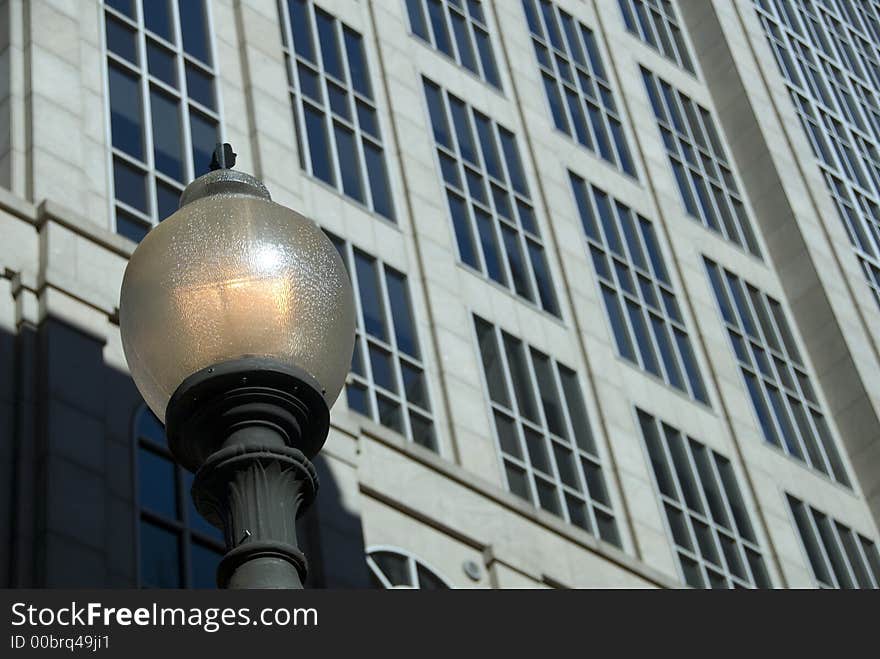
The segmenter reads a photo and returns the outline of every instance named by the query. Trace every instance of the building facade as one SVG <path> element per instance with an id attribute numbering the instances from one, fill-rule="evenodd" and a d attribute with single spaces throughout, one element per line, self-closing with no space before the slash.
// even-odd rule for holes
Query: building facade
<path id="1" fill-rule="evenodd" d="M 315 587 L 880 587 L 880 1 L 827 0 L 0 0 L 0 584 L 16 587 L 210 587 L 223 542 L 188 503 L 191 475 L 172 463 L 161 425 L 145 407 L 126 370 L 118 328 L 119 289 L 127 259 L 149 228 L 175 211 L 182 187 L 206 170 L 216 141 L 232 143 L 239 167 L 264 180 L 274 200 L 313 218 L 330 236 L 348 267 L 357 299 L 357 342 L 346 387 L 332 411 L 332 431 L 318 463 L 322 492 L 300 525 Z"/>

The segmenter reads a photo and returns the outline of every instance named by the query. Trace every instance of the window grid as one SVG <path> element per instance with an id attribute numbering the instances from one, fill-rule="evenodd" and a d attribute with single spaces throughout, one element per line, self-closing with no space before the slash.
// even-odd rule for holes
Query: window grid
<path id="1" fill-rule="evenodd" d="M 523 5 L 546 95 L 555 126 L 591 151 L 632 177 L 637 176 L 622 124 L 622 118 L 617 109 L 612 89 L 599 53 L 597 42 L 593 31 L 547 0 L 523 0 Z"/>
<path id="2" fill-rule="evenodd" d="M 671 0 L 619 0 L 626 27 L 632 33 L 692 74 L 697 75 L 674 7 Z"/>
<path id="3" fill-rule="evenodd" d="M 481 1 L 479 0 L 406 0 L 407 10 L 412 32 L 426 42 L 452 59 L 458 64 L 500 90 L 502 86 Z"/>
<path id="4" fill-rule="evenodd" d="M 554 287 L 514 134 L 431 81 L 423 77 L 426 100 L 433 129 L 439 170 L 445 186 L 448 206 L 461 262 L 473 268 L 533 304 L 558 317 L 560 312 Z"/>
<path id="5" fill-rule="evenodd" d="M 821 588 L 870 589 L 880 589 L 880 554 L 874 542 L 854 531 L 845 525 L 787 493 L 787 499 L 803 547 L 816 580 Z"/>
<path id="6" fill-rule="evenodd" d="M 710 112 L 673 87 L 663 79 L 642 67 L 642 73 L 648 94 L 686 211 L 705 226 L 760 259 L 761 252 L 732 170 Z"/>
<path id="7" fill-rule="evenodd" d="M 315 5 L 311 0 L 279 0 L 282 38 L 301 167 L 309 174 L 391 221 L 396 220 L 377 107 L 374 100 L 367 57 L 362 35 Z"/>
<path id="8" fill-rule="evenodd" d="M 710 260 L 705 259 L 709 279 L 758 421 L 766 440 L 786 453 L 849 488 L 850 482 L 806 367 L 802 360 L 784 310 L 779 302 Z"/>
<path id="9" fill-rule="evenodd" d="M 213 40 L 207 3 L 202 0 L 184 4 L 179 0 L 166 0 L 149 5 L 149 12 L 140 0 L 104 0 L 104 30 L 106 50 L 107 100 L 110 113 L 110 167 L 113 174 L 114 199 L 111 212 L 116 232 L 139 242 L 151 227 L 177 210 L 180 195 L 186 182 L 208 171 L 215 144 L 222 139 L 219 96 L 216 92 Z M 189 30 L 182 28 L 185 17 Z"/>
<path id="10" fill-rule="evenodd" d="M 757 540 L 730 461 L 715 451 L 645 412 L 636 410 L 668 527 L 678 557 L 682 579 L 694 588 L 768 588 L 772 587 Z"/>
<path id="11" fill-rule="evenodd" d="M 617 347 L 620 355 L 697 400 L 708 405 L 709 401 L 685 324 L 651 222 L 573 173 L 569 173 L 587 241 L 587 247 L 599 280 L 600 289 Z"/>
<path id="12" fill-rule="evenodd" d="M 374 587 L 385 589 L 450 589 L 448 582 L 422 561 L 408 552 L 394 547 L 371 547 L 367 552 L 366 560 Z"/>
<path id="13" fill-rule="evenodd" d="M 199 515 L 192 503 L 189 492 L 193 476 L 176 463 L 168 447 L 164 429 L 161 423 L 146 406 L 142 406 L 135 417 L 135 438 L 137 467 L 138 513 L 140 548 L 139 584 L 143 587 L 176 588 L 214 588 L 216 567 L 225 551 L 222 534 Z M 151 543 L 152 537 L 163 536 L 172 543 L 173 549 L 164 556 L 158 543 Z M 150 492 L 172 497 L 171 501 L 163 502 L 151 501 Z M 170 475 L 170 482 L 162 482 L 157 476 L 161 470 Z M 174 565 L 161 564 L 163 557 Z"/>
<path id="14" fill-rule="evenodd" d="M 330 234 L 331 240 L 345 263 L 352 280 L 357 318 L 354 349 L 351 368 L 346 385 L 348 407 L 403 435 L 408 439 L 434 451 L 438 450 L 431 407 L 429 387 L 415 325 L 415 319 L 406 276 L 341 239 Z"/>
<path id="15" fill-rule="evenodd" d="M 880 203 L 880 159 L 877 154 L 877 144 L 880 139 L 880 41 L 878 35 L 880 8 L 876 2 L 805 2 L 801 0 L 754 0 L 756 10 L 799 117 L 873 296 L 880 306 L 880 215 L 875 211 Z"/>
<path id="16" fill-rule="evenodd" d="M 475 315 L 474 320 L 506 486 L 514 494 L 610 543 L 622 546 L 596 445 L 589 424 L 576 372 Z"/>

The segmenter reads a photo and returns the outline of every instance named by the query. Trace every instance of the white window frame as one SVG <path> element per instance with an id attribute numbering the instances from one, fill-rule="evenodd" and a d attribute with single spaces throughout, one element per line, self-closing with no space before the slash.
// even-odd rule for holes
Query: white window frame
<path id="1" fill-rule="evenodd" d="M 487 403 L 496 449 L 496 456 L 505 489 L 513 494 L 507 475 L 505 462 L 509 462 L 525 472 L 529 494 L 528 501 L 536 508 L 552 514 L 601 540 L 622 549 L 625 543 L 621 520 L 615 511 L 615 500 L 596 433 L 590 419 L 580 376 L 577 371 L 560 362 L 550 354 L 533 346 L 477 313 L 471 313 L 472 336 L 481 375 L 484 399 Z M 559 397 L 567 437 L 560 437 L 550 431 L 540 394 L 540 389 L 532 357 L 532 350 L 548 358 L 556 392 Z M 504 340 L 504 334 L 520 344 L 528 373 L 528 382 L 524 384 L 530 388 L 539 419 L 537 423 L 525 417 L 519 408 Z M 476 325 L 478 319 L 491 327 L 509 402 L 507 407 L 492 400 Z M 559 368 L 564 368 L 574 375 L 584 412 L 595 449 L 594 455 L 578 445 L 565 391 L 562 386 Z M 522 428 L 524 426 L 540 436 L 552 473 L 542 472 L 536 476 Z M 571 452 L 575 466 L 575 475 L 580 487 L 574 488 L 561 480 L 553 446 L 555 442 Z M 516 440 L 522 459 L 503 451 L 495 418 L 496 412 L 508 418 L 516 430 Z M 585 459 L 597 467 L 608 499 L 607 504 L 596 499 L 591 493 L 583 465 Z M 565 494 L 573 495 L 582 501 L 590 527 L 589 531 L 571 521 Z M 556 503 L 560 512 L 556 514 L 542 507 L 536 487 L 536 477 L 553 486 Z M 613 528 L 616 541 L 603 538 L 600 534 L 596 510 L 602 512 Z"/>
<path id="2" fill-rule="evenodd" d="M 532 45 L 542 87 L 544 87 L 544 76 L 551 78 L 555 86 L 568 129 L 563 132 L 556 124 L 549 96 L 545 88 L 544 95 L 547 110 L 555 130 L 562 132 L 575 142 L 629 178 L 638 179 L 638 165 L 632 149 L 623 113 L 617 106 L 617 94 L 607 74 L 606 58 L 601 54 L 598 32 L 585 24 L 577 17 L 559 8 L 555 2 L 549 1 L 558 32 L 566 45 L 566 51 L 561 51 L 554 46 L 550 38 L 545 16 L 541 10 L 539 0 L 519 0 L 525 14 L 524 2 L 530 4 L 541 29 L 541 35 L 533 32 L 526 18 L 526 25 Z M 607 91 L 590 94 L 581 88 L 580 82 L 571 83 L 560 73 L 559 56 L 565 60 L 569 69 L 581 73 L 589 82 L 591 88 L 599 87 Z M 578 99 L 582 121 L 581 129 L 587 133 L 591 144 L 587 145 L 580 141 L 566 94 L 566 89 L 571 90 Z M 605 157 L 599 148 L 596 131 L 590 110 L 591 106 L 597 108 L 606 140 L 614 156 L 612 160 Z M 569 17 L 575 27 L 577 46 L 584 55 L 587 66 L 582 64 L 574 57 L 568 35 L 563 27 L 563 15 Z M 605 72 L 604 76 L 594 69 L 582 31 L 587 31 L 592 35 L 597 55 Z M 548 53 L 552 66 L 548 68 L 536 54 L 539 47 Z M 611 127 L 613 121 L 620 126 L 620 138 L 623 144 L 619 144 Z M 629 161 L 632 171 L 625 171 L 624 161 Z M 577 74 L 573 72 L 572 77 L 577 78 Z"/>
<path id="3" fill-rule="evenodd" d="M 376 562 L 372 559 L 372 554 L 378 552 L 385 552 L 394 554 L 406 560 L 411 581 L 414 585 L 419 583 L 417 571 L 419 567 L 430 572 L 433 577 L 450 589 L 454 589 L 450 582 L 437 570 L 411 552 L 396 546 L 386 545 L 372 545 L 366 549 L 366 561 L 369 570 L 386 589 L 419 589 L 419 586 L 395 586 L 390 583 Z"/>
<path id="4" fill-rule="evenodd" d="M 739 484 L 739 476 L 732 462 L 725 456 L 645 410 L 634 406 L 633 411 L 635 423 L 642 437 L 642 450 L 651 475 L 667 535 L 675 553 L 679 577 L 683 583 L 687 584 L 682 556 L 697 564 L 705 588 L 713 588 L 709 570 L 725 579 L 728 588 L 759 588 L 747 551 L 752 551 L 761 562 L 769 586 L 772 587 L 772 580 L 767 569 L 756 528 L 751 518 L 751 512 Z M 715 486 L 721 497 L 725 514 L 731 527 L 724 527 L 714 519 L 700 471 L 697 467 L 691 442 L 699 445 L 706 453 Z M 697 493 L 703 513 L 690 508 L 684 495 L 680 477 L 671 453 L 664 426 L 679 436 L 687 459 L 688 474 L 692 480 L 691 486 Z M 659 440 L 659 446 L 677 498 L 672 498 L 661 491 L 641 422 L 641 415 L 648 417 Z M 718 459 L 727 461 L 737 489 L 736 493 L 744 509 L 755 540 L 746 539 L 739 530 L 731 501 L 731 494 L 727 489 L 718 466 Z M 729 566 L 728 559 L 720 540 L 721 535 L 732 538 L 736 544 L 740 562 L 748 577 L 747 581 L 736 575 Z M 666 505 L 676 508 L 682 517 L 688 538 L 692 546 L 691 550 L 676 543 Z M 694 520 L 708 527 L 711 535 L 711 541 L 720 564 L 702 556 L 702 548 L 694 528 Z"/>
<path id="5" fill-rule="evenodd" d="M 710 278 L 709 287 L 716 302 L 716 309 L 732 354 L 742 378 L 744 388 L 754 415 L 754 419 L 766 446 L 770 446 L 821 476 L 847 489 L 852 490 L 851 468 L 847 465 L 831 418 L 826 409 L 821 391 L 813 382 L 812 370 L 803 358 L 804 351 L 788 317 L 788 310 L 781 302 L 718 263 L 704 257 L 704 265 L 709 279 L 709 269 L 714 267 L 726 297 L 725 301 L 738 321 L 734 324 L 724 319 L 720 301 Z M 803 458 L 793 454 L 786 444 L 785 434 L 778 421 L 774 403 L 767 392 L 768 384 L 778 391 L 785 407 L 786 416 Z M 811 454 L 789 401 L 793 394 L 805 412 L 814 450 L 819 452 L 825 471 L 813 465 Z M 770 415 L 770 421 L 779 444 L 767 437 L 748 384 L 748 375 L 752 375 L 759 388 L 762 402 Z M 767 319 L 784 352 L 772 348 L 764 334 L 764 328 L 756 311 L 750 289 L 755 290 L 766 310 L 770 310 Z M 758 336 L 753 338 L 745 329 L 739 308 L 730 289 L 729 277 L 735 278 L 740 285 L 740 290 Z M 824 419 L 829 441 L 845 478 L 838 479 L 814 415 L 819 415 Z M 747 364 L 742 361 L 734 344 L 733 334 L 740 336 L 751 358 Z M 773 378 L 764 373 L 756 359 L 753 344 L 762 350 Z M 790 379 L 798 385 L 797 390 L 790 388 L 779 374 L 781 370 L 779 361 L 788 369 Z M 784 333 L 790 338 L 798 355 L 789 355 Z M 811 401 L 805 390 L 809 386 L 816 400 Z M 772 310 L 774 303 L 779 310 L 781 321 Z"/>
<path id="6" fill-rule="evenodd" d="M 880 27 L 880 9 L 876 2 L 842 4 L 856 13 L 846 17 L 838 8 L 816 3 L 816 13 L 810 12 L 801 2 L 791 7 L 793 11 L 781 14 L 779 5 L 769 0 L 754 0 L 754 6 L 789 93 L 798 95 L 792 102 L 828 188 L 873 297 L 880 307 L 880 214 L 867 212 L 862 200 L 880 211 L 880 52 L 880 34 L 865 17 L 864 12 L 872 12 Z M 853 56 L 862 67 L 862 75 L 855 73 L 849 60 Z M 852 18 L 862 21 L 862 25 L 853 24 Z M 856 53 L 852 52 L 851 44 L 856 44 Z"/>
<path id="7" fill-rule="evenodd" d="M 593 264 L 603 308 L 605 309 L 609 332 L 617 347 L 617 339 L 611 318 L 611 314 L 604 299 L 603 286 L 610 289 L 620 300 L 625 330 L 636 357 L 635 364 L 651 377 L 657 377 L 647 369 L 629 314 L 625 307 L 627 299 L 637 305 L 648 333 L 648 337 L 660 371 L 659 379 L 677 391 L 681 391 L 699 404 L 711 407 L 710 397 L 700 359 L 697 354 L 672 282 L 664 283 L 653 270 L 654 266 L 642 232 L 639 226 L 640 220 L 652 226 L 658 255 L 668 276 L 670 272 L 665 260 L 654 223 L 614 197 L 569 169 L 571 184 L 582 186 L 583 195 L 590 207 L 595 226 L 601 237 L 601 243 L 583 231 L 586 252 Z M 623 257 L 616 255 L 610 247 L 595 199 L 594 190 L 605 193 L 610 206 L 613 220 L 624 253 Z M 652 315 L 660 318 L 666 332 L 684 388 L 679 387 L 673 384 L 661 351 L 651 319 Z M 637 265 L 632 257 L 630 246 L 616 209 L 615 204 L 620 204 L 630 213 L 641 252 L 652 270 L 647 270 Z M 675 336 L 676 329 L 683 334 L 693 357 L 693 365 L 705 396 L 705 400 L 700 400 L 693 388 L 684 357 Z M 614 264 L 615 259 L 624 262 L 631 272 L 633 285 L 638 293 L 632 294 L 620 281 L 620 274 Z M 660 307 L 649 306 L 639 281 L 640 276 L 647 279 L 655 292 Z M 602 252 L 611 273 L 611 279 L 600 274 L 592 251 L 593 247 Z M 681 315 L 681 320 L 675 320 L 667 309 L 663 292 L 667 292 Z M 617 348 L 618 354 L 628 362 L 633 363 Z M 579 205 L 575 203 L 579 217 L 580 213 Z"/>
<path id="8" fill-rule="evenodd" d="M 301 167 L 310 180 L 331 190 L 370 212 L 376 217 L 396 225 L 400 216 L 393 184 L 385 137 L 388 133 L 379 106 L 377 98 L 381 85 L 377 85 L 370 60 L 367 37 L 328 10 L 319 6 L 312 0 L 307 0 L 308 26 L 316 61 L 312 62 L 299 56 L 294 46 L 289 9 L 286 0 L 277 0 L 282 34 L 282 50 L 284 54 L 288 80 L 287 88 L 295 125 L 297 146 Z M 360 36 L 367 70 L 365 74 L 373 97 L 366 96 L 354 88 L 347 51 L 338 52 L 346 80 L 341 80 L 324 68 L 316 15 L 317 8 L 331 16 L 337 44 L 346 49 L 343 30 L 347 29 Z M 314 173 L 303 104 L 315 105 L 303 92 L 298 70 L 299 62 L 318 76 L 322 119 L 329 148 L 328 158 L 333 171 L 334 183 L 327 182 Z M 363 202 L 345 192 L 334 128 L 334 121 L 351 131 L 355 143 L 360 181 L 364 197 Z M 376 209 L 365 154 L 364 141 L 380 148 L 384 166 L 391 217 L 386 216 Z M 331 82 L 346 91 L 349 119 L 332 110 L 327 84 Z M 379 135 L 374 135 L 361 128 L 357 105 L 358 101 L 370 107 L 374 115 Z"/>
<path id="9" fill-rule="evenodd" d="M 156 177 L 171 188 L 182 190 L 186 184 L 194 179 L 195 166 L 192 160 L 191 105 L 200 113 L 217 122 L 218 142 L 225 142 L 225 124 L 211 0 L 204 0 L 205 19 L 211 59 L 210 66 L 188 54 L 184 48 L 178 3 L 186 0 L 169 0 L 172 23 L 176 45 L 151 32 L 149 37 L 174 53 L 178 90 L 149 73 L 146 46 L 147 40 L 143 9 L 143 0 L 133 0 L 135 7 L 135 19 L 130 18 L 104 2 L 101 3 L 100 24 L 103 64 L 103 90 L 105 101 L 105 126 L 108 197 L 108 211 L 112 230 L 116 233 L 116 207 L 143 222 L 148 229 L 164 219 L 159 217 L 156 201 Z M 138 79 L 141 96 L 142 135 L 144 150 L 143 163 L 112 145 L 109 69 L 111 61 Z M 156 169 L 154 161 L 150 91 L 151 84 L 173 97 L 180 103 L 181 132 L 183 155 L 183 182 L 177 181 Z M 114 160 L 117 158 L 137 169 L 145 172 L 148 214 L 115 199 Z M 106 18 L 107 14 L 133 28 L 136 36 L 139 67 L 135 66 L 109 50 L 106 35 Z M 216 110 L 209 109 L 188 95 L 185 66 L 187 62 L 212 75 Z"/>
<path id="10" fill-rule="evenodd" d="M 563 312 L 548 249 L 545 244 L 536 203 L 531 198 L 532 182 L 528 177 L 516 134 L 430 78 L 422 76 L 422 86 L 432 85 L 437 88 L 443 103 L 442 111 L 453 148 L 449 148 L 439 143 L 433 133 L 430 110 L 426 94 L 422 94 L 425 112 L 434 147 L 435 167 L 443 187 L 444 199 L 459 265 L 478 274 L 482 278 L 510 293 L 539 311 L 557 320 L 562 320 Z M 477 269 L 465 262 L 461 255 L 448 199 L 450 193 L 462 199 L 466 208 L 468 226 L 478 264 Z M 489 275 L 474 205 L 490 216 L 494 240 L 505 282 L 496 281 Z M 528 286 L 534 300 L 517 293 L 501 227 L 507 227 L 515 232 L 519 251 L 528 281 Z M 458 137 L 452 114 L 450 96 L 463 104 L 476 153 L 477 163 L 467 162 L 460 149 Z M 475 113 L 479 113 L 489 121 L 496 153 L 504 180 L 491 176 L 486 166 L 483 148 L 476 125 Z M 545 308 L 528 248 L 529 241 L 535 244 L 541 249 L 547 276 L 547 282 L 556 310 Z M 518 191 L 514 185 L 501 137 L 501 130 L 507 131 L 515 145 L 524 182 L 529 194 Z M 471 195 L 466 173 L 467 169 L 475 170 L 484 179 L 487 202 L 480 201 Z M 514 218 L 505 218 L 498 212 L 492 190 L 494 184 L 507 194 Z M 460 183 L 457 189 L 445 180 L 441 163 L 441 154 L 453 160 Z M 527 230 L 520 218 L 519 200 L 531 209 L 536 231 Z"/>

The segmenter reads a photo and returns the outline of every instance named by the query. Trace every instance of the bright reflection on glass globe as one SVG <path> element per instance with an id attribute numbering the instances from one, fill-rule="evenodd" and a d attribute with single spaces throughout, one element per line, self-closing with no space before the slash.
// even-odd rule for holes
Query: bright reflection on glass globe
<path id="1" fill-rule="evenodd" d="M 265 187 L 247 174 L 232 170 L 218 170 L 196 180 L 185 190 L 180 209 L 149 232 L 131 256 L 123 280 L 119 313 L 123 348 L 134 381 L 150 408 L 163 422 L 168 401 L 182 381 L 195 372 L 221 362 L 248 356 L 270 357 L 283 365 L 304 370 L 318 382 L 329 408 L 338 397 L 351 362 L 354 340 L 354 304 L 350 281 L 335 247 L 312 220 L 271 201 Z"/>

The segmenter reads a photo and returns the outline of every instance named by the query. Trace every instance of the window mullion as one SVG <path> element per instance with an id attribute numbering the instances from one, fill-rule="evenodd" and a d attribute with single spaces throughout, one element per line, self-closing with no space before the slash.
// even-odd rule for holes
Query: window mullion
<path id="1" fill-rule="evenodd" d="M 138 1 L 137 6 L 138 32 L 137 37 L 141 72 L 139 82 L 141 86 L 143 122 L 144 154 L 146 166 L 147 192 L 147 209 L 153 225 L 158 224 L 158 214 L 156 200 L 156 186 L 154 173 L 155 169 L 152 126 L 152 115 L 150 97 L 149 75 L 147 66 L 146 33 L 143 4 Z"/>

